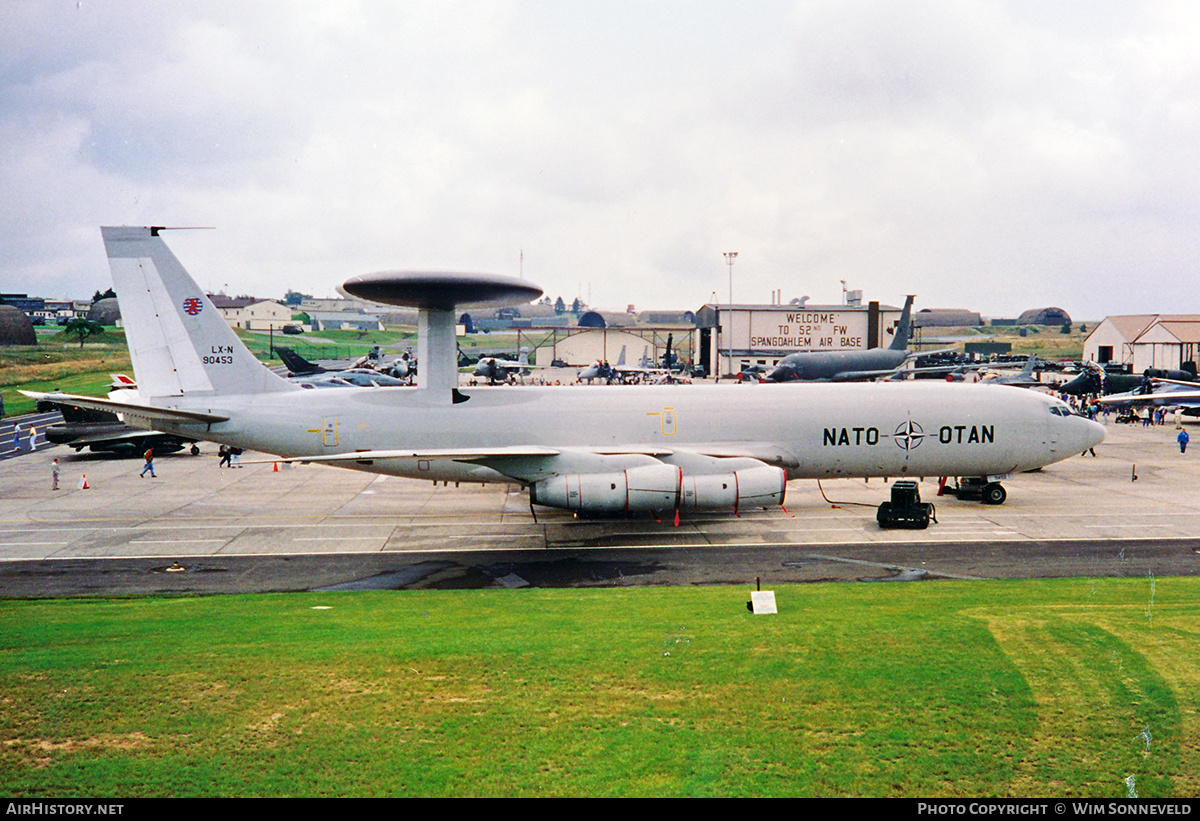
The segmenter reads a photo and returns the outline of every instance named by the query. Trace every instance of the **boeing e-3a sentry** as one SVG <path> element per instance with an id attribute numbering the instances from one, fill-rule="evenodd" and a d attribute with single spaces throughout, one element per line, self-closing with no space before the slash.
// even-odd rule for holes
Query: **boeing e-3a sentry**
<path id="1" fill-rule="evenodd" d="M 107 227 L 102 230 L 141 395 L 135 404 L 72 397 L 72 401 L 121 412 L 127 422 L 303 461 L 432 481 L 516 483 L 528 489 L 531 504 L 567 509 L 584 516 L 656 512 L 739 509 L 783 505 L 789 478 L 968 476 L 995 483 L 1005 475 L 1041 467 L 1080 453 L 1104 439 L 1103 426 L 1073 415 L 1062 402 L 1030 391 L 944 383 L 782 385 L 774 390 L 748 392 L 735 386 L 643 387 L 601 392 L 578 386 L 459 388 L 454 329 L 457 306 L 537 299 L 542 291 L 525 280 L 500 275 L 386 271 L 347 280 L 344 290 L 366 299 L 419 309 L 418 388 L 306 391 L 274 374 L 251 355 L 165 244 L 158 228 Z"/>

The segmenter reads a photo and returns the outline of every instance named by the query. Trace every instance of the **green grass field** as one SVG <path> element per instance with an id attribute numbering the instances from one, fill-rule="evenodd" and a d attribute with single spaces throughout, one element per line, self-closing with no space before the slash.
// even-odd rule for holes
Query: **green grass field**
<path id="1" fill-rule="evenodd" d="M 745 608 L 749 589 L 732 587 L 492 591 L 433 591 L 0 602 L 0 790 L 13 796 L 1125 796 L 1132 786 L 1141 797 L 1200 795 L 1199 715 L 1200 579 L 1148 579 L 824 585 L 778 588 L 779 615 L 753 617 Z"/>

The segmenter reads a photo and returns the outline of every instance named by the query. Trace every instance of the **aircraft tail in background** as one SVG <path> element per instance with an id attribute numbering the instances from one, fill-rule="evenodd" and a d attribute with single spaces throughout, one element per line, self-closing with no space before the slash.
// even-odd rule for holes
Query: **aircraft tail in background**
<path id="1" fill-rule="evenodd" d="M 892 350 L 902 351 L 907 350 L 911 332 L 911 311 L 914 299 L 914 295 L 908 295 L 898 324 L 895 330 L 894 338 L 888 347 Z"/>

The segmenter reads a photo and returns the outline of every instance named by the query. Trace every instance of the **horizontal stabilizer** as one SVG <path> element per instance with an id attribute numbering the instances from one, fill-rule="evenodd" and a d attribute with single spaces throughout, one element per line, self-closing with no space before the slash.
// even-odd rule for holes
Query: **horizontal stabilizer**
<path id="1" fill-rule="evenodd" d="M 229 417 L 208 413 L 150 406 L 101 398 L 60 393 L 38 393 L 21 390 L 22 394 L 31 398 L 62 404 L 67 404 L 89 409 L 107 411 L 122 414 L 127 422 L 131 423 L 131 418 L 145 420 L 152 423 L 185 424 L 210 424 L 228 421 Z"/>

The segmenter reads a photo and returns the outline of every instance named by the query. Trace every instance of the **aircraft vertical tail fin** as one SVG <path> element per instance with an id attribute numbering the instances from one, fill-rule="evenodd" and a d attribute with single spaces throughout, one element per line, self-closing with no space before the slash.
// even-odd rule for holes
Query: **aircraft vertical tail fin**
<path id="1" fill-rule="evenodd" d="M 101 228 L 140 395 L 144 398 L 191 395 L 243 394 L 298 389 L 262 365 L 236 336 L 227 322 L 161 239 L 158 228 L 120 226 Z"/>
<path id="2" fill-rule="evenodd" d="M 914 295 L 908 295 L 898 324 L 892 341 L 888 348 L 892 350 L 902 351 L 907 350 L 911 331 L 911 310 L 914 299 Z"/>
<path id="3" fill-rule="evenodd" d="M 326 372 L 325 368 L 307 360 L 290 348 L 276 345 L 275 350 L 291 375 L 311 375 Z"/>
<path id="4" fill-rule="evenodd" d="M 616 365 L 616 367 L 623 367 L 625 363 L 626 346 L 623 345 L 620 352 Z"/>

